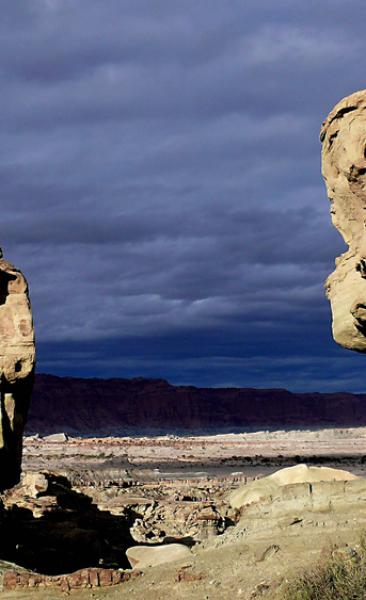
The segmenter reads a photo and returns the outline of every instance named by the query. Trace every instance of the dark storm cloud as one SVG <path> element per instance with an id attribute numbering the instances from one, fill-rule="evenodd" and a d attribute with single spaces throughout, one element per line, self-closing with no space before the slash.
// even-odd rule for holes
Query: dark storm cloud
<path id="1" fill-rule="evenodd" d="M 340 97 L 365 86 L 360 61 L 366 48 L 363 31 L 366 8 L 360 0 L 341 1 L 262 0 L 258 2 L 194 0 L 117 0 L 38 0 L 20 3 L 0 2 L 0 80 L 2 92 L 0 166 L 2 242 L 9 258 L 23 267 L 30 280 L 39 346 L 39 370 L 88 375 L 159 375 L 177 382 L 217 385 L 279 386 L 294 389 L 360 389 L 361 357 L 346 354 L 331 341 L 328 305 L 323 293 L 323 282 L 345 244 L 331 226 L 325 192 L 320 178 L 318 133 L 322 119 Z"/>

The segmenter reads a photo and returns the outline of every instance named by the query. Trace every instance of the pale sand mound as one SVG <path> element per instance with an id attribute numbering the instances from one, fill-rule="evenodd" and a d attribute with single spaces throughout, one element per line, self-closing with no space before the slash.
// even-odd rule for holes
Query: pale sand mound
<path id="1" fill-rule="evenodd" d="M 279 485 L 287 485 L 295 483 L 312 483 L 326 481 L 348 481 L 358 479 L 358 477 L 350 472 L 344 470 L 325 467 L 309 467 L 305 464 L 300 464 L 295 466 L 282 469 L 267 477 Z"/>
<path id="2" fill-rule="evenodd" d="M 300 464 L 293 467 L 285 468 L 278 471 L 267 477 L 254 481 L 247 485 L 242 486 L 230 494 L 229 498 L 229 502 L 232 507 L 238 509 L 245 505 L 260 501 L 276 493 L 279 487 L 295 484 L 302 483 L 329 482 L 334 481 L 350 481 L 360 478 L 347 471 L 325 467 L 309 467 L 305 464 Z"/>

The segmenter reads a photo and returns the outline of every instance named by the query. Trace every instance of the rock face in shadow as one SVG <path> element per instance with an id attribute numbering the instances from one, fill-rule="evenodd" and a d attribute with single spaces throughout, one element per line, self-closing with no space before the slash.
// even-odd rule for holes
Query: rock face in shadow
<path id="1" fill-rule="evenodd" d="M 32 315 L 26 279 L 20 271 L 1 257 L 0 262 L 0 365 L 1 373 L 0 396 L 0 490 L 11 487 L 19 481 L 20 475 L 22 447 L 22 436 L 28 410 L 33 383 L 35 360 L 35 347 Z"/>
<path id="2" fill-rule="evenodd" d="M 175 386 L 164 380 L 136 378 L 132 379 L 87 379 L 36 374 L 32 403 L 27 424 L 27 432 L 45 434 L 63 432 L 96 435 L 124 434 L 154 432 L 194 430 L 197 435 L 201 428 L 209 432 L 226 428 L 339 427 L 366 426 L 366 395 L 346 393 L 293 393 L 284 389 L 222 388 L 200 388 L 192 386 Z"/>
<path id="3" fill-rule="evenodd" d="M 90 497 L 83 493 L 74 489 L 66 477 L 46 472 L 44 473 L 28 473 L 22 479 L 20 484 L 5 492 L 0 497 L 0 561 L 9 561 L 29 570 L 50 575 L 73 572 L 78 569 L 101 566 L 121 568 L 130 566 L 125 554 L 127 548 L 135 543 L 129 530 L 134 520 L 133 511 L 126 511 L 126 514 L 114 516 L 108 511 L 99 510 Z"/>
<path id="4" fill-rule="evenodd" d="M 333 109 L 323 124 L 321 131 L 322 151 L 322 171 L 331 205 L 331 214 L 333 223 L 340 233 L 349 249 L 336 260 L 336 269 L 328 278 L 326 285 L 327 295 L 331 303 L 333 319 L 333 336 L 336 342 L 346 348 L 361 352 L 366 352 L 366 181 L 366 90 L 362 90 L 343 99 Z"/>

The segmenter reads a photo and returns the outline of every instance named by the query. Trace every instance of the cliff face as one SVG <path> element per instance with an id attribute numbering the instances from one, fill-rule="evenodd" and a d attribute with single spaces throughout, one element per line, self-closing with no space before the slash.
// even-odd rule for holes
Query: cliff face
<path id="1" fill-rule="evenodd" d="M 143 379 L 87 379 L 37 375 L 28 422 L 27 431 L 45 433 L 65 431 L 87 434 L 97 433 L 106 434 L 129 428 L 143 429 L 154 428 L 171 430 L 178 429 L 223 428 L 238 427 L 242 428 L 356 426 L 366 425 L 366 395 L 357 395 L 346 393 L 329 394 L 311 393 L 296 394 L 282 389 L 269 390 L 241 388 L 198 388 L 190 386 L 174 386 L 163 380 Z"/>

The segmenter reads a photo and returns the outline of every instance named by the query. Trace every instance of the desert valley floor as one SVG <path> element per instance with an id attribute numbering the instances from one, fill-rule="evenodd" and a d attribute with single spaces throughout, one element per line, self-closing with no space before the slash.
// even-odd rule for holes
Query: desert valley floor
<path id="1" fill-rule="evenodd" d="M 145 598 L 143 600 L 180 599 L 279 598 L 286 579 L 316 559 L 325 548 L 335 544 L 340 548 L 357 544 L 361 530 L 366 527 L 366 442 L 366 428 L 311 431 L 282 431 L 191 437 L 166 436 L 150 438 L 68 438 L 62 434 L 42 438 L 31 436 L 24 439 L 23 478 L 21 485 L 1 495 L 6 513 L 2 526 L 12 528 L 13 543 L 1 543 L 2 599 L 64 598 L 66 594 L 79 599 Z M 230 506 L 229 497 L 234 490 L 279 470 L 299 463 L 343 469 L 362 477 L 354 482 L 286 486 L 287 492 L 277 497 L 263 498 L 240 511 Z M 130 548 L 137 545 L 166 548 L 171 544 L 179 544 L 177 560 L 151 566 L 145 566 Z M 133 570 L 125 556 L 131 551 Z"/>

